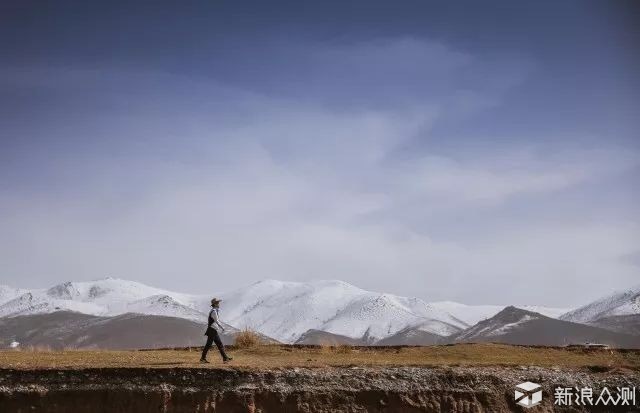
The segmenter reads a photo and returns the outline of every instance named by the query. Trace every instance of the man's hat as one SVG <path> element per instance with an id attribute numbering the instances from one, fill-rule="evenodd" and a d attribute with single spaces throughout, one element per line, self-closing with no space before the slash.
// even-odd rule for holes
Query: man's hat
<path id="1" fill-rule="evenodd" d="M 212 298 L 211 303 L 211 305 L 215 305 L 220 303 L 221 301 L 221 300 L 216 298 Z"/>

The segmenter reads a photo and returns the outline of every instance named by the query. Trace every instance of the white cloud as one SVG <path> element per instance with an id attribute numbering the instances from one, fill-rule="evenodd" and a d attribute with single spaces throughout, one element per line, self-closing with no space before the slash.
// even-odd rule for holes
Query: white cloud
<path id="1" fill-rule="evenodd" d="M 470 204 L 498 204 L 520 195 L 553 193 L 595 179 L 611 178 L 640 165 L 640 159 L 631 152 L 613 149 L 597 150 L 571 149 L 565 148 L 552 159 L 535 156 L 535 151 L 531 150 L 527 153 L 520 151 L 497 158 L 485 153 L 475 159 L 462 161 L 442 156 L 425 156 L 405 166 L 404 170 L 405 176 L 399 181 L 410 184 L 406 191 L 421 195 L 429 194 L 443 202 L 452 202 Z"/>
<path id="2" fill-rule="evenodd" d="M 87 129 L 114 141 L 80 157 L 75 151 L 42 162 L 43 179 L 63 181 L 59 191 L 1 191 L 0 258 L 10 283 L 30 282 L 40 285 L 67 279 L 114 275 L 192 292 L 204 287 L 219 290 L 234 288 L 262 278 L 302 279 L 335 277 L 368 288 L 432 298 L 505 303 L 526 301 L 531 304 L 568 305 L 562 301 L 580 280 L 582 295 L 594 295 L 604 275 L 609 286 L 623 286 L 639 272 L 618 257 L 638 250 L 637 223 L 606 216 L 594 223 L 593 211 L 598 209 L 598 192 L 591 193 L 592 205 L 580 205 L 591 214 L 575 213 L 577 222 L 558 225 L 555 220 L 513 220 L 509 229 L 499 228 L 471 238 L 456 234 L 445 240 L 429 230 L 440 221 L 473 220 L 499 221 L 512 201 L 525 197 L 554 217 L 554 197 L 582 185 L 608 185 L 637 164 L 638 155 L 607 146 L 596 151 L 567 146 L 550 158 L 544 145 L 494 153 L 489 151 L 464 158 L 440 153 L 427 144 L 405 159 L 397 156 L 398 147 L 411 147 L 415 137 L 428 137 L 438 119 L 463 117 L 494 104 L 503 91 L 459 88 L 456 70 L 474 69 L 477 57 L 411 39 L 320 53 L 318 60 L 335 59 L 355 77 L 360 68 L 380 64 L 366 82 L 404 68 L 397 60 L 410 54 L 418 57 L 410 75 L 422 76 L 420 69 L 438 61 L 425 84 L 444 88 L 436 94 L 385 107 L 336 107 L 288 98 L 273 98 L 213 84 L 201 79 L 183 79 L 165 75 L 133 76 L 142 83 L 137 89 L 128 75 L 126 84 L 109 83 L 118 110 L 91 118 Z M 168 97 L 148 91 L 165 82 L 173 84 Z M 517 284 L 534 278 L 541 289 L 520 290 Z M 487 211 L 481 218 L 473 215 L 479 207 Z M 92 74 L 81 81 L 100 83 Z M 388 55 L 396 57 L 385 66 Z"/>

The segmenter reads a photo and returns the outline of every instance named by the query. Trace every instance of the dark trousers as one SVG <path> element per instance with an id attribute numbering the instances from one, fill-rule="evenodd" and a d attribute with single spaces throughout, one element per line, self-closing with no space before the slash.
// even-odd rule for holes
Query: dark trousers
<path id="1" fill-rule="evenodd" d="M 206 359 L 207 354 L 212 345 L 214 341 L 224 361 L 228 358 L 227 354 L 226 354 L 224 346 L 216 329 L 210 327 L 207 331 L 207 340 L 202 353 L 201 359 Z"/>

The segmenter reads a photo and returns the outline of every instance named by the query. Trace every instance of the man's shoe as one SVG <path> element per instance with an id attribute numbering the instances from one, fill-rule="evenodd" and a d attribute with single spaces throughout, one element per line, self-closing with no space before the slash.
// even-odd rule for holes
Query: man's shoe
<path id="1" fill-rule="evenodd" d="M 210 363 L 205 359 L 200 359 L 200 363 L 206 364 Z"/>
<path id="2" fill-rule="evenodd" d="M 223 359 L 223 363 L 226 363 L 233 360 L 233 358 L 231 357 L 225 357 L 227 358 Z"/>

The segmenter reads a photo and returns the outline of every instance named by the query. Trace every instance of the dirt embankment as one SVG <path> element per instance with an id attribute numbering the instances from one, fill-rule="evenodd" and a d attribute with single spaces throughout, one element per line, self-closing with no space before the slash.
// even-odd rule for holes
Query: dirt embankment
<path id="1" fill-rule="evenodd" d="M 566 370 L 531 367 L 343 367 L 339 368 L 292 368 L 263 370 L 176 368 L 131 368 L 22 370 L 0 369 L 0 411 L 5 412 L 176 412 L 434 412 L 496 412 L 527 411 L 514 403 L 514 386 L 524 381 L 539 383 L 543 386 L 543 401 L 534 411 L 564 411 L 553 407 L 553 391 L 555 387 L 593 387 L 595 392 L 604 387 L 628 386 L 640 388 L 640 376 L 637 371 L 610 371 Z M 634 411 L 628 406 L 599 408 L 574 406 L 570 411 Z"/>

